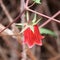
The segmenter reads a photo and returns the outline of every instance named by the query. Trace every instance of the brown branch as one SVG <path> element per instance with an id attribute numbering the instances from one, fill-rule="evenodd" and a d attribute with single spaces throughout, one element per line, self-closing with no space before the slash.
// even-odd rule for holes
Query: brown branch
<path id="1" fill-rule="evenodd" d="M 58 15 L 60 14 L 60 11 L 59 11 L 56 13 L 49 19 L 40 26 L 41 27 L 45 26 L 46 25 L 51 21 L 53 20 L 54 21 L 53 19 Z M 56 21 L 58 21 L 57 19 Z M 60 22 L 60 21 L 59 20 L 59 22 Z"/>
<path id="2" fill-rule="evenodd" d="M 1 2 L 0 4 L 1 4 L 1 6 L 3 9 L 6 15 L 10 21 L 10 22 L 12 22 L 11 24 L 8 25 L 7 27 L 3 29 L 0 33 L 3 32 L 4 30 L 7 29 L 9 26 L 17 20 L 17 18 L 15 19 L 15 21 L 13 21 L 13 20 L 6 9 L 3 3 Z M 22 44 L 22 41 L 20 40 L 20 36 L 17 35 L 19 32 L 18 29 L 13 24 L 14 32 L 13 32 L 15 35 L 17 35 L 16 37 L 18 42 L 21 44 Z M 29 50 L 29 53 L 27 53 L 31 57 L 32 60 L 35 59 L 34 55 L 31 55 L 29 53 L 31 53 L 32 54 L 31 51 Z M 24 10 L 24 11 L 22 11 L 22 14 L 19 15 L 19 18 L 23 14 L 24 11 L 26 11 Z M 3 35 L 4 37 L 7 38 L 7 35 L 4 36 L 4 34 Z M 28 48 L 27 51 L 28 51 Z M 13 22 L 12 21 L 13 21 Z M 31 57 L 32 56 L 32 57 Z M 34 57 L 34 58 L 33 58 Z"/>
<path id="3" fill-rule="evenodd" d="M 26 6 L 27 8 L 29 1 L 30 0 L 26 0 L 25 8 Z"/>
<path id="4" fill-rule="evenodd" d="M 58 55 L 58 54 L 55 50 L 54 48 L 44 41 L 44 43 L 43 43 L 45 48 L 54 56 Z"/>
<path id="5" fill-rule="evenodd" d="M 60 23 L 60 21 L 52 18 L 48 16 L 43 14 L 30 9 L 27 7 L 26 6 L 26 10 L 30 11 L 39 15 L 52 20 L 56 22 Z M 60 14 L 60 11 L 59 12 Z M 50 22 L 50 21 L 49 20 L 49 22 Z"/>
<path id="6" fill-rule="evenodd" d="M 23 56 L 21 60 L 26 60 L 27 58 L 26 49 L 25 48 L 26 46 L 23 42 L 22 44 L 22 48 L 23 52 L 22 50 L 22 56 Z M 21 0 L 20 11 L 21 13 L 24 9 L 25 3 L 25 0 Z M 21 23 L 24 23 L 25 21 L 25 13 L 23 13 L 21 17 Z M 23 35 L 21 38 L 23 39 Z M 23 28 L 23 27 L 22 26 L 22 28 Z"/>
<path id="7" fill-rule="evenodd" d="M 60 59 L 60 54 L 56 55 L 56 56 L 49 59 L 47 60 L 56 60 Z"/>
<path id="8" fill-rule="evenodd" d="M 8 60 L 8 59 L 4 51 L 0 45 L 0 55 L 2 56 L 4 60 Z"/>

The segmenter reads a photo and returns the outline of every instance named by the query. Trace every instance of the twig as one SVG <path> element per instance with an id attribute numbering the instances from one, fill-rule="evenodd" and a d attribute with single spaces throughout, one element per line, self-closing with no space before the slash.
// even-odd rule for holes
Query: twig
<path id="1" fill-rule="evenodd" d="M 42 27 L 46 25 L 51 21 L 58 15 L 60 14 L 60 11 L 59 11 L 56 13 L 50 18 L 39 27 Z M 56 21 L 58 21 L 57 19 Z M 59 20 L 59 22 L 60 22 L 60 21 Z"/>
<path id="2" fill-rule="evenodd" d="M 10 15 L 3 2 L 2 0 L 0 3 L 2 8 L 10 22 L 13 22 L 13 19 Z M 16 34 L 13 32 L 17 31 L 18 34 L 18 29 L 15 25 L 14 23 L 10 26 L 12 26 L 13 33 Z M 10 58 L 13 60 L 17 59 L 18 56 L 17 56 L 15 52 L 11 53 L 12 57 Z M 18 48 L 18 44 L 17 44 L 15 45 L 13 46 L 17 48 Z M 15 42 L 18 43 L 16 41 L 12 42 L 15 44 Z M 13 51 L 12 49 L 11 52 Z M 14 54 L 15 54 L 15 55 L 14 56 Z"/>
<path id="3" fill-rule="evenodd" d="M 26 6 L 27 8 L 29 1 L 30 0 L 26 0 L 25 8 Z"/>
<path id="4" fill-rule="evenodd" d="M 13 20 L 10 15 L 8 11 L 2 1 L 0 3 L 3 10 L 10 22 L 14 21 Z"/>
<path id="5" fill-rule="evenodd" d="M 48 16 L 41 13 L 40 13 L 28 8 L 27 6 L 26 9 L 26 10 L 30 11 L 39 15 L 52 20 L 56 22 L 60 23 L 60 21 L 52 18 Z M 59 12 L 60 14 L 60 11 Z"/>
<path id="6" fill-rule="evenodd" d="M 26 51 L 25 47 L 27 46 L 23 43 L 22 44 L 23 49 L 22 56 L 23 56 L 21 60 L 26 60 L 27 58 Z M 24 9 L 25 4 L 25 0 L 21 0 L 20 12 L 21 10 L 21 13 Z M 23 13 L 21 17 L 21 23 L 24 23 L 25 21 L 25 13 Z M 21 36 L 22 40 L 24 40 L 23 35 L 22 38 Z M 28 3 L 28 2 L 27 1 L 27 3 Z M 22 26 L 22 28 L 23 28 L 23 27 Z"/>
<path id="7" fill-rule="evenodd" d="M 15 22 L 19 19 L 17 18 L 20 18 L 25 11 L 24 9 L 21 14 L 20 14 L 15 18 L 13 22 L 12 22 L 2 30 L 0 32 L 1 33 L 10 26 Z M 1 4 L 1 3 L 0 2 L 0 4 Z"/>
<path id="8" fill-rule="evenodd" d="M 33 6 L 35 3 L 34 1 L 29 7 L 29 8 Z"/>

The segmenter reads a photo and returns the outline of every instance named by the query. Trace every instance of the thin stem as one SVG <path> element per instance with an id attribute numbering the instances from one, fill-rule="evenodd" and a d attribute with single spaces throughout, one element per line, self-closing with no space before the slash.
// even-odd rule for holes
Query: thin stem
<path id="1" fill-rule="evenodd" d="M 50 17 L 41 13 L 40 13 L 28 8 L 27 6 L 26 9 L 26 10 L 30 11 L 39 15 L 52 20 L 56 22 L 60 23 L 60 21 L 56 19 Z M 60 14 L 60 11 L 59 12 Z M 49 22 L 50 22 L 50 21 L 49 20 Z"/>
<path id="2" fill-rule="evenodd" d="M 0 4 L 1 2 L 1 6 L 4 12 L 8 18 L 11 23 L 13 20 L 10 15 L 7 9 L 1 0 Z"/>
<path id="3" fill-rule="evenodd" d="M 51 21 L 53 20 L 51 19 L 53 19 L 58 15 L 60 14 L 60 11 L 59 11 L 55 14 L 49 19 L 41 25 L 39 26 L 42 27 L 43 27 Z M 57 19 L 56 21 L 58 21 Z"/>
<path id="4" fill-rule="evenodd" d="M 33 6 L 35 3 L 34 1 L 29 7 L 28 5 L 29 8 Z"/>
<path id="5" fill-rule="evenodd" d="M 25 5 L 27 8 L 29 1 L 30 0 L 26 0 L 26 3 Z"/>
<path id="6" fill-rule="evenodd" d="M 22 54 L 22 60 L 26 60 L 27 56 L 26 55 L 26 51 L 25 47 L 26 47 L 24 43 L 22 42 L 23 51 Z M 25 0 L 21 0 L 21 4 L 20 11 L 22 12 L 24 9 L 25 4 Z M 21 17 L 21 23 L 24 23 L 25 21 L 25 13 L 23 13 Z M 28 0 L 26 3 L 28 4 Z M 24 40 L 23 36 L 22 39 L 23 40 Z M 24 28 L 23 26 L 22 29 Z"/>
<path id="7" fill-rule="evenodd" d="M 1 31 L 0 32 L 1 33 L 10 26 L 15 22 L 19 19 L 17 18 L 20 18 L 25 11 L 24 9 L 21 13 L 22 14 L 20 14 L 15 18 L 13 22 L 12 22 L 8 25 Z"/>

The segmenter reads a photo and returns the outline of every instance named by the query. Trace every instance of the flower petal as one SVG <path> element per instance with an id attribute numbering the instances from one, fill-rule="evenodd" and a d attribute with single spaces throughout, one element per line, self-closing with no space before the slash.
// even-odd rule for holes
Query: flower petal
<path id="1" fill-rule="evenodd" d="M 42 41 L 40 41 L 44 38 L 43 37 L 40 33 L 37 25 L 34 25 L 34 33 L 36 37 L 35 42 L 37 45 L 42 45 Z"/>
<path id="2" fill-rule="evenodd" d="M 29 28 L 27 28 L 24 32 L 24 38 L 25 38 L 24 42 L 30 47 L 34 45 L 35 36 L 34 35 L 31 29 Z"/>
<path id="3" fill-rule="evenodd" d="M 24 32 L 24 40 L 25 38 L 24 43 L 28 45 L 29 48 L 31 48 L 36 44 L 42 46 L 42 41 L 43 37 L 40 33 L 37 25 L 34 25 L 34 33 L 30 28 L 29 26 Z"/>

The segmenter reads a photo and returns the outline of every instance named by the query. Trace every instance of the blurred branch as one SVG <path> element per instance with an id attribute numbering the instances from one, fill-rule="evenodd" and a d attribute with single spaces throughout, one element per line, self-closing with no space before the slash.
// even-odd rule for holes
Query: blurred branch
<path id="1" fill-rule="evenodd" d="M 58 54 L 53 47 L 44 41 L 44 43 L 43 43 L 45 48 L 54 56 L 56 56 Z"/>
<path id="2" fill-rule="evenodd" d="M 44 24 L 42 27 L 44 26 L 51 21 L 54 21 L 60 23 L 60 21 L 55 19 L 43 14 L 30 9 L 27 7 L 26 6 L 26 10 L 30 11 L 39 15 L 40 16 L 42 16 L 49 19 L 50 20 L 48 20 L 42 24 Z M 58 13 L 59 12 L 60 15 L 60 11 L 57 12 Z"/>
<path id="3" fill-rule="evenodd" d="M 3 10 L 10 22 L 14 21 L 13 20 L 10 15 L 8 11 L 3 3 L 3 1 L 0 2 L 0 3 Z"/>
<path id="4" fill-rule="evenodd" d="M 15 50 L 15 48 L 13 46 L 12 48 L 10 44 L 9 46 L 10 42 L 11 41 L 7 41 L 10 40 L 8 38 L 10 34 L 6 33 L 10 30 L 8 29 L 4 30 L 0 35 L 0 37 L 2 33 L 2 37 L 6 37 L 4 39 L 8 45 L 9 47 Z M 27 46 L 26 52 L 29 57 L 33 60 L 36 60 L 36 58 L 32 53 L 28 47 Z M 18 44 L 19 42 L 22 46 L 22 41 L 20 40 L 20 36 L 19 36 L 15 34 L 17 38 Z M 0 24 L 0 28 L 2 28 L 0 30 L 3 30 L 5 27 L 4 26 Z M 17 55 L 22 56 L 20 54 Z M 15 31 L 15 33 L 16 33 L 16 32 Z M 17 34 L 18 34 L 18 33 L 17 32 Z M 14 35 L 14 34 L 13 33 L 13 35 Z M 6 39 L 7 40 L 5 40 L 5 39 Z"/>
<path id="5" fill-rule="evenodd" d="M 21 54 L 19 54 L 19 52 L 17 52 L 17 50 L 13 46 L 9 40 L 11 39 L 13 40 L 12 38 L 15 38 L 18 41 L 18 43 L 20 43 L 22 45 L 21 34 L 19 34 L 20 31 L 18 30 L 18 28 L 15 26 L 15 24 L 14 24 L 16 20 L 19 18 L 21 18 L 22 20 L 26 20 L 24 19 L 24 12 L 25 12 L 25 10 L 27 10 L 49 19 L 41 25 L 40 27 L 42 27 L 48 24 L 49 22 L 54 21 L 60 23 L 60 21 L 59 20 L 54 19 L 55 17 L 60 14 L 60 11 L 59 11 L 51 17 L 48 16 L 30 9 L 28 6 L 29 0 L 26 0 L 26 3 L 25 6 L 24 6 L 24 4 L 22 4 L 24 7 L 22 7 L 21 14 L 16 19 L 14 19 L 14 21 L 13 21 L 13 18 L 10 16 L 10 13 L 8 11 L 5 6 L 4 3 L 2 1 L 0 1 L 1 6 L 4 12 L 8 18 L 10 22 L 10 24 L 7 27 L 5 27 L 3 25 L 0 24 L 0 33 L 2 34 L 0 35 L 6 41 L 6 44 L 8 44 L 11 49 L 15 50 L 16 53 L 20 56 L 21 56 Z M 47 48 L 47 50 L 49 50 L 50 53 L 54 56 L 58 55 L 59 58 L 60 55 L 54 49 L 53 47 L 51 47 L 49 44 L 46 43 L 44 43 L 46 48 Z M 37 60 L 36 57 L 33 54 L 28 47 L 26 47 L 26 53 L 27 53 L 27 55 L 33 60 Z M 8 27 L 12 25 L 12 30 L 8 29 Z M 13 36 L 9 36 L 9 35 L 14 35 L 14 37 Z M 21 1 L 24 1 L 24 0 L 21 0 Z M 12 31 L 13 30 L 13 31 Z M 19 34 L 19 35 L 18 34 Z M 5 35 L 5 36 L 4 36 Z M 12 42 L 13 43 L 13 42 Z"/>
<path id="6" fill-rule="evenodd" d="M 47 60 L 56 60 L 60 59 L 60 54 L 57 55 L 53 57 L 52 57 L 49 59 Z"/>
<path id="7" fill-rule="evenodd" d="M 7 56 L 1 46 L 0 47 L 0 53 L 4 60 L 8 60 Z"/>
<path id="8" fill-rule="evenodd" d="M 22 44 L 22 48 L 23 46 L 22 50 L 23 48 L 22 55 L 23 56 L 21 60 L 26 60 L 27 59 L 26 48 L 25 50 L 26 45 L 23 43 Z M 25 0 L 21 0 L 20 9 L 20 11 L 21 13 L 24 9 L 25 4 Z M 25 13 L 23 13 L 21 17 L 21 23 L 24 23 L 25 21 Z M 23 40 L 24 40 L 23 36 L 21 37 L 23 42 Z M 22 28 L 23 30 L 23 27 Z"/>
<path id="9" fill-rule="evenodd" d="M 57 40 L 56 38 L 57 48 L 58 52 L 60 53 L 60 41 L 59 30 L 58 30 L 56 22 L 52 22 L 52 26 L 54 30 L 55 34 L 56 32 Z"/>
<path id="10" fill-rule="evenodd" d="M 4 32 L 1 33 L 0 35 L 6 43 L 6 44 L 8 44 L 9 47 L 17 53 L 17 55 L 21 57 L 21 55 L 19 54 L 19 52 L 16 50 L 16 47 L 14 48 L 14 46 L 13 45 L 11 45 L 12 44 L 11 41 L 13 41 L 13 36 L 11 37 L 9 34 L 10 32 L 9 31 L 11 31 L 9 29 L 4 30 Z M 4 29 L 4 26 L 0 24 L 0 27 L 1 29 L 0 30 Z M 1 27 L 2 27 L 2 28 Z M 9 33 L 8 32 L 9 32 Z"/>

